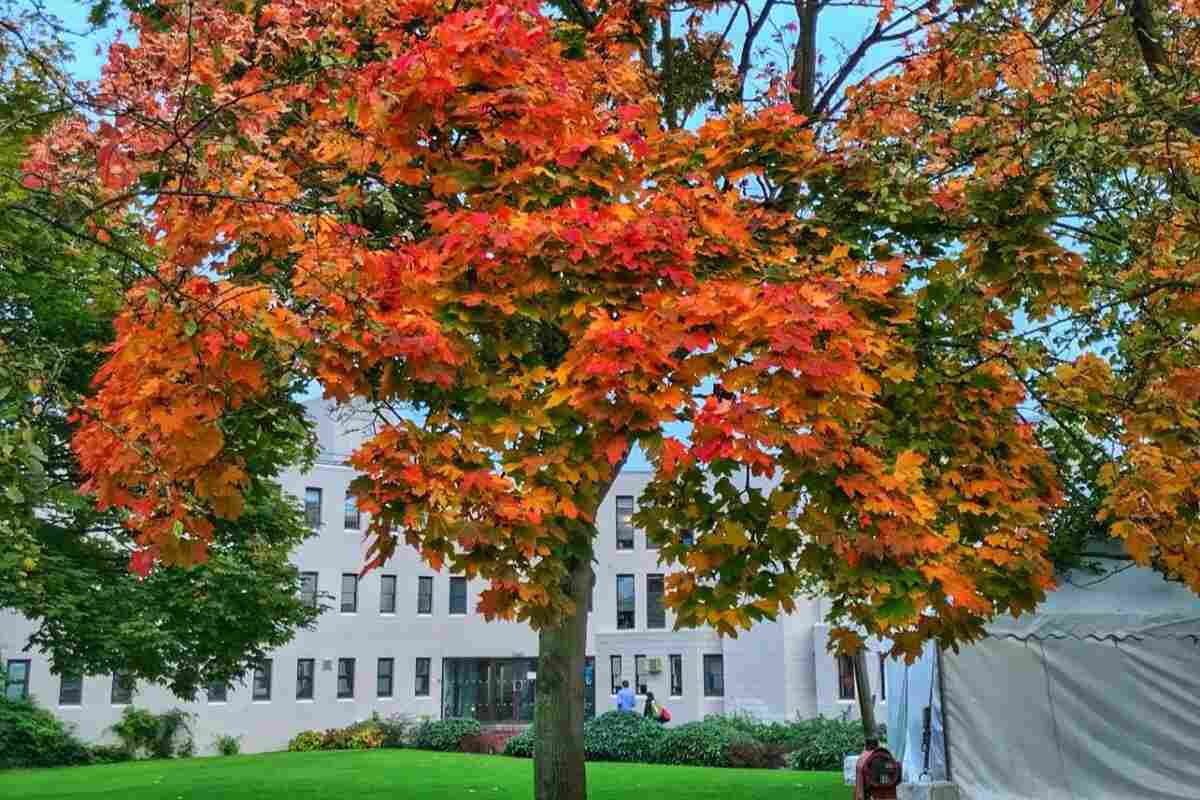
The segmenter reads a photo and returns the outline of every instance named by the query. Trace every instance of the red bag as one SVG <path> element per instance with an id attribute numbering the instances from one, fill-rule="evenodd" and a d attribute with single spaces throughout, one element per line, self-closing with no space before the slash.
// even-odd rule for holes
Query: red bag
<path id="1" fill-rule="evenodd" d="M 671 715 L 666 707 L 660 707 L 659 720 L 662 722 L 669 722 L 671 719 Z"/>

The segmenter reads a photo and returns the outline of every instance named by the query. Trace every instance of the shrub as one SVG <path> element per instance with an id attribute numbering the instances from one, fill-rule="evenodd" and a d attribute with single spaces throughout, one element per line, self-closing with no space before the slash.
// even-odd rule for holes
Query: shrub
<path id="1" fill-rule="evenodd" d="M 737 725 L 730 724 L 726 719 L 717 717 L 690 723 L 667 729 L 654 751 L 653 760 L 665 764 L 722 767 L 730 766 L 730 748 L 736 744 L 753 745 L 755 740 Z"/>
<path id="2" fill-rule="evenodd" d="M 788 761 L 786 749 L 782 744 L 748 740 L 731 742 L 726 749 L 728 766 L 737 768 L 776 769 L 787 766 Z"/>
<path id="3" fill-rule="evenodd" d="M 90 759 L 90 763 L 99 764 L 120 763 L 128 761 L 132 759 L 131 755 L 124 745 L 98 745 L 90 748 L 89 755 Z"/>
<path id="4" fill-rule="evenodd" d="M 658 745 L 665 734 L 664 728 L 658 723 L 640 715 L 626 712 L 610 711 L 586 723 L 584 727 L 584 742 L 586 759 L 595 761 L 652 762 Z"/>
<path id="5" fill-rule="evenodd" d="M 791 752 L 791 768 L 798 770 L 811 770 L 828 771 L 840 769 L 845 754 L 862 752 L 866 744 L 861 722 L 840 720 L 819 717 L 792 723 L 794 737 L 787 746 Z"/>
<path id="6" fill-rule="evenodd" d="M 11 768 L 65 766 L 89 763 L 93 758 L 89 749 L 56 717 L 30 700 L 10 700 L 0 695 L 0 769 Z"/>
<path id="7" fill-rule="evenodd" d="M 374 716 L 373 719 L 378 727 L 382 734 L 382 746 L 386 748 L 401 748 L 406 746 L 413 726 L 413 718 L 407 715 L 395 714 L 385 718 Z"/>
<path id="8" fill-rule="evenodd" d="M 535 744 L 534 729 L 532 725 L 518 734 L 508 739 L 503 750 L 504 755 L 522 758 L 532 758 Z"/>
<path id="9" fill-rule="evenodd" d="M 291 752 L 309 752 L 322 749 L 323 739 L 323 734 L 317 731 L 309 730 L 298 734 L 289 741 L 287 749 Z"/>
<path id="10" fill-rule="evenodd" d="M 481 727 L 477 719 L 451 718 L 442 720 L 426 720 L 420 723 L 412 731 L 411 746 L 418 749 L 442 751 L 461 751 L 464 738 L 477 737 L 481 732 Z"/>
<path id="11" fill-rule="evenodd" d="M 187 756 L 192 754 L 194 745 L 188 720 L 190 715 L 177 708 L 160 714 L 129 706 L 124 709 L 121 720 L 111 727 L 131 757 L 147 756 L 157 758 L 170 758 L 176 755 Z"/>
<path id="12" fill-rule="evenodd" d="M 240 737 L 229 735 L 218 735 L 214 741 L 215 748 L 220 755 L 225 756 L 234 756 L 240 753 Z"/>

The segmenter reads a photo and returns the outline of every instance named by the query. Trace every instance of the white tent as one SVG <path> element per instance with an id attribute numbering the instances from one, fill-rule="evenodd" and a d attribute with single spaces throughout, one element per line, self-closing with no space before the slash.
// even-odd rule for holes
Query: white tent
<path id="1" fill-rule="evenodd" d="M 1193 800 L 1200 798 L 1200 599 L 1181 585 L 1169 583 L 1150 570 L 1119 567 L 1103 580 L 1076 573 L 1033 614 L 1001 620 L 989 626 L 987 638 L 955 653 L 930 650 L 912 667 L 889 661 L 889 744 L 903 763 L 906 781 L 915 781 L 925 768 L 922 750 L 922 709 L 932 705 L 933 730 L 929 778 L 952 780 L 965 800 Z"/>

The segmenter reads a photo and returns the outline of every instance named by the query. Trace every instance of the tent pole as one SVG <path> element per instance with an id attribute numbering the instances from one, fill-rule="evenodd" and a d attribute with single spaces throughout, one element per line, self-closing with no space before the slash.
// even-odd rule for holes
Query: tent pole
<path id="1" fill-rule="evenodd" d="M 948 732 L 946 721 L 947 717 L 944 686 L 943 659 L 943 651 L 941 647 L 937 647 L 936 654 L 936 678 L 938 687 L 941 718 L 941 722 L 943 730 L 942 737 L 946 770 L 946 781 L 952 782 L 951 756 Z"/>

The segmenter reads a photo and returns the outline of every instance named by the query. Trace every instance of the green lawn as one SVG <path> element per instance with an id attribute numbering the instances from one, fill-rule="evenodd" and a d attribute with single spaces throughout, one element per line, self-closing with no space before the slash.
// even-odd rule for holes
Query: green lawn
<path id="1" fill-rule="evenodd" d="M 107 798 L 126 800 L 325 800 L 333 796 L 358 800 L 461 800 L 530 799 L 532 769 L 530 760 L 403 750 L 381 750 L 363 752 L 277 753 L 253 756 L 219 757 L 0 773 L 0 797 L 27 800 L 75 800 Z M 841 785 L 840 774 L 597 763 L 588 765 L 590 797 L 594 800 L 660 800 L 664 798 L 710 798 L 721 800 L 849 800 L 852 791 Z"/>

